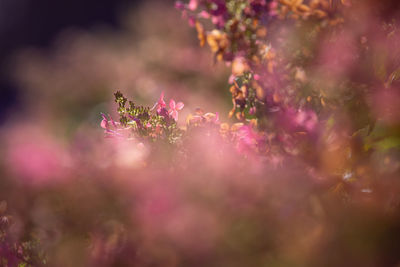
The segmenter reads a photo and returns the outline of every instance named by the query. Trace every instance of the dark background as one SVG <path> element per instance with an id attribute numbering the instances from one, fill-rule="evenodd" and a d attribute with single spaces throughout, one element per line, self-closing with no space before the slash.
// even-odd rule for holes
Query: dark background
<path id="1" fill-rule="evenodd" d="M 63 30 L 70 27 L 79 28 L 89 28 L 99 24 L 105 24 L 112 27 L 119 28 L 118 15 L 120 11 L 127 7 L 137 6 L 142 0 L 0 0 L 0 125 L 3 124 L 7 116 L 18 103 L 18 96 L 21 89 L 14 83 L 10 77 L 9 68 L 9 57 L 22 48 L 29 47 L 34 47 L 44 49 L 48 48 L 52 43 L 56 36 Z"/>

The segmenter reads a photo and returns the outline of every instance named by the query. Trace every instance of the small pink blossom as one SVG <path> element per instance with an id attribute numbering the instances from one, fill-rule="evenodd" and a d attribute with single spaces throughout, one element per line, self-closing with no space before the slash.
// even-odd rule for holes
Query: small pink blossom
<path id="1" fill-rule="evenodd" d="M 210 18 L 210 14 L 206 11 L 202 10 L 204 11 L 202 11 L 199 13 L 199 17 L 206 19 Z"/>
<path id="2" fill-rule="evenodd" d="M 212 16 L 211 20 L 213 24 L 220 28 L 222 28 L 224 26 L 225 22 L 225 20 L 223 16 Z"/>
<path id="3" fill-rule="evenodd" d="M 107 120 L 103 118 L 104 119 L 100 122 L 102 123 L 100 124 L 103 129 L 107 129 L 108 127 L 108 120 Z"/>
<path id="4" fill-rule="evenodd" d="M 175 4 L 175 8 L 179 10 L 184 10 L 184 5 L 182 1 L 176 1 Z"/>
<path id="5" fill-rule="evenodd" d="M 185 105 L 181 102 L 176 103 L 173 99 L 171 99 L 169 104 L 170 108 L 169 114 L 176 122 L 178 119 L 178 111 L 182 110 L 184 106 Z"/>
<path id="6" fill-rule="evenodd" d="M 100 124 L 102 128 L 107 130 L 110 129 L 110 122 L 113 127 L 117 127 L 117 125 L 110 115 L 109 116 L 109 120 L 105 114 L 101 113 L 101 115 L 103 119 Z"/>
<path id="7" fill-rule="evenodd" d="M 194 27 L 196 23 L 196 19 L 192 16 L 189 16 L 188 21 L 190 27 Z"/>
<path id="8" fill-rule="evenodd" d="M 121 125 L 120 124 L 115 122 L 110 115 L 108 115 L 109 119 L 105 114 L 102 113 L 101 115 L 103 119 L 102 120 L 100 124 L 103 129 L 105 130 L 104 132 L 106 133 L 106 137 L 110 138 L 113 137 L 123 137 L 127 135 L 126 130 L 130 129 L 129 128 L 125 128 L 117 127 Z"/>
<path id="9" fill-rule="evenodd" d="M 197 9 L 198 5 L 198 0 L 190 0 L 190 1 L 187 7 L 188 7 L 188 9 L 193 11 Z"/>
<path id="10" fill-rule="evenodd" d="M 160 113 L 162 109 L 166 107 L 166 104 L 164 100 L 164 92 L 163 93 L 162 91 L 159 99 L 157 103 L 156 104 L 157 109 L 157 113 Z"/>

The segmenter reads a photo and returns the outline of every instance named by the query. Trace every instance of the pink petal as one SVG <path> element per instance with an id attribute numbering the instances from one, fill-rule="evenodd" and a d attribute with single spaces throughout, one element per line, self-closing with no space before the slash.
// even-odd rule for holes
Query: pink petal
<path id="1" fill-rule="evenodd" d="M 176 1 L 175 6 L 176 9 L 180 10 L 184 10 L 184 4 L 180 1 Z"/>
<path id="2" fill-rule="evenodd" d="M 108 127 L 108 121 L 105 119 L 104 118 L 101 122 L 101 124 L 100 124 L 102 128 L 107 129 Z"/>
<path id="3" fill-rule="evenodd" d="M 105 114 L 101 113 L 101 115 L 104 120 L 108 120 Z"/>
<path id="4" fill-rule="evenodd" d="M 172 99 L 171 98 L 169 105 L 172 110 L 175 110 L 176 108 L 176 104 L 174 100 Z"/>
<path id="5" fill-rule="evenodd" d="M 159 101 L 158 100 L 158 104 L 162 107 L 165 107 L 166 105 L 165 101 L 164 100 L 164 93 L 162 90 Z"/>
<path id="6" fill-rule="evenodd" d="M 214 114 L 216 115 L 214 121 L 215 123 L 219 122 L 219 113 L 217 112 Z"/>
<path id="7" fill-rule="evenodd" d="M 176 110 L 180 110 L 183 109 L 184 105 L 182 102 L 178 102 L 176 105 Z"/>
<path id="8" fill-rule="evenodd" d="M 190 27 L 194 27 L 196 22 L 196 20 L 193 16 L 189 16 L 188 21 Z"/>
<path id="9" fill-rule="evenodd" d="M 170 113 L 170 115 L 176 122 L 178 119 L 178 112 L 176 110 L 172 110 Z"/>
<path id="10" fill-rule="evenodd" d="M 118 127 L 117 126 L 115 122 L 109 114 L 110 120 L 111 122 L 114 127 Z"/>

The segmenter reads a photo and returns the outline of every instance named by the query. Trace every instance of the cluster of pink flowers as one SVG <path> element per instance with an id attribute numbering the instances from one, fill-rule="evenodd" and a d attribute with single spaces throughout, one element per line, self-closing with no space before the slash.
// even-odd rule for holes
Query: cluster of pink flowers
<path id="1" fill-rule="evenodd" d="M 179 139 L 188 139 L 195 128 L 209 128 L 203 134 L 217 133 L 224 140 L 234 145 L 240 153 L 247 156 L 253 153 L 281 162 L 285 156 L 295 156 L 309 160 L 309 164 L 328 173 L 344 173 L 349 170 L 354 170 L 362 162 L 357 162 L 357 158 L 368 157 L 370 146 L 378 150 L 379 145 L 372 136 L 362 136 L 363 148 L 351 144 L 361 131 L 372 133 L 374 128 L 374 120 L 381 120 L 386 128 L 393 127 L 399 122 L 395 114 L 394 104 L 398 99 L 392 88 L 397 86 L 398 70 L 392 68 L 397 64 L 389 59 L 378 64 L 384 64 L 392 70 L 383 77 L 385 90 L 381 92 L 375 89 L 377 81 L 369 80 L 362 81 L 358 77 L 366 77 L 376 70 L 360 69 L 356 62 L 369 62 L 375 60 L 367 54 L 373 49 L 379 51 L 379 47 L 392 47 L 399 39 L 391 36 L 397 31 L 396 24 L 385 25 L 379 41 L 368 43 L 373 34 L 366 30 L 362 32 L 365 36 L 358 40 L 361 30 L 346 26 L 352 24 L 353 18 L 348 15 L 347 10 L 351 8 L 360 13 L 365 12 L 363 5 L 352 5 L 349 1 L 335 2 L 323 0 L 317 1 L 281 1 L 251 0 L 245 1 L 191 0 L 187 2 L 177 1 L 175 6 L 190 25 L 196 28 L 201 46 L 208 44 L 217 61 L 224 61 L 232 70 L 229 81 L 233 107 L 229 113 L 230 123 L 220 122 L 219 114 L 197 112 L 186 119 L 186 126 L 181 127 Z M 168 110 L 163 92 L 154 107 L 157 115 L 169 120 L 178 121 L 178 112 L 184 107 L 183 103 L 170 100 Z M 340 160 L 345 154 L 353 158 L 356 163 L 348 165 Z M 297 42 L 287 43 L 288 38 L 299 38 Z M 376 99 L 370 101 L 370 94 L 376 91 Z M 297 36 L 311 34 L 304 40 Z M 337 158 L 337 161 L 328 161 L 329 157 Z M 395 96 L 389 101 L 385 96 Z M 385 108 L 383 102 L 390 104 Z M 336 53 L 340 54 L 336 57 L 331 56 Z M 356 117 L 364 113 L 369 115 Z M 341 133 L 335 133 L 339 128 Z"/>
<path id="2" fill-rule="evenodd" d="M 170 110 L 166 110 L 166 104 L 164 100 L 164 92 L 162 92 L 158 101 L 155 105 L 156 110 L 159 115 L 163 114 L 167 114 L 176 121 L 178 121 L 178 112 L 183 109 L 184 105 L 182 102 L 180 102 L 176 103 L 175 100 L 171 99 L 169 103 Z"/>

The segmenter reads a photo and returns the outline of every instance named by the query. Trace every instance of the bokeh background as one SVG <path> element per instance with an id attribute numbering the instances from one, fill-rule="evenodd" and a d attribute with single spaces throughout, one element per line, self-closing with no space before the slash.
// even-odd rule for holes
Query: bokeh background
<path id="1" fill-rule="evenodd" d="M 87 230 L 97 226 L 93 219 L 101 209 L 112 211 L 116 206 L 107 207 L 107 195 L 121 194 L 113 190 L 124 187 L 125 183 L 107 189 L 95 188 L 103 178 L 113 180 L 118 174 L 107 172 L 104 168 L 122 168 L 124 176 L 128 170 L 136 169 L 145 155 L 130 144 L 120 145 L 116 148 L 105 140 L 103 131 L 100 127 L 101 111 L 116 116 L 113 92 L 120 90 L 139 104 L 152 106 L 163 90 L 167 96 L 186 103 L 183 117 L 198 108 L 211 109 L 215 112 L 226 113 L 230 104 L 227 91 L 228 70 L 221 65 L 214 64 L 212 55 L 206 50 L 199 48 L 196 33 L 182 20 L 179 12 L 174 9 L 174 1 L 59 1 L 1 0 L 0 5 L 0 134 L 1 138 L 0 159 L 0 193 L 2 224 L 0 255 L 2 266 L 15 266 L 22 261 L 35 266 L 50 260 L 50 266 L 98 266 L 97 259 L 106 267 L 118 258 L 104 256 L 104 248 L 91 248 Z M 77 225 L 64 221 L 71 215 L 81 217 Z M 110 225 L 111 234 L 120 223 L 107 220 Z M 118 216 L 130 216 L 130 207 L 127 211 L 117 211 Z M 82 209 L 78 206 L 88 201 L 93 203 Z M 51 257 L 46 259 L 41 252 L 44 248 Z M 126 259 L 134 252 L 129 249 Z M 91 210 L 95 204 L 100 210 Z M 93 190 L 96 197 L 86 190 Z"/>
<path id="2" fill-rule="evenodd" d="M 55 3 L 43 1 L 36 2 L 24 1 L 3 1 L 2 46 L 2 123 L 6 122 L 6 116 L 15 114 L 16 106 L 21 110 L 47 106 L 36 103 L 33 108 L 29 103 L 41 99 L 50 105 L 49 97 L 57 97 L 60 101 L 56 105 L 59 113 L 64 110 L 67 122 L 76 115 L 75 119 L 81 120 L 93 106 L 103 103 L 110 99 L 110 95 L 118 89 L 132 96 L 139 97 L 146 104 L 154 100 L 161 90 L 175 89 L 174 97 L 182 93 L 185 87 L 194 87 L 192 91 L 207 90 L 219 94 L 225 90 L 213 90 L 217 86 L 224 86 L 224 76 L 218 79 L 221 68 L 213 67 L 212 56 L 197 47 L 196 36 L 180 19 L 180 14 L 173 9 L 173 1 L 103 1 L 95 4 L 89 1 L 82 3 L 78 1 Z M 196 79 L 196 75 L 207 74 L 212 75 L 212 79 Z M 201 104 L 213 99 L 205 95 Z M 208 107 L 215 103 L 209 103 Z"/>
<path id="3" fill-rule="evenodd" d="M 188 147 L 189 160 L 164 150 L 152 151 L 131 142 L 118 142 L 105 138 L 100 124 L 102 111 L 116 117 L 113 93 L 118 89 L 138 104 L 152 106 L 163 90 L 166 96 L 186 104 L 180 115 L 183 119 L 198 108 L 219 114 L 223 122 L 231 106 L 228 79 L 231 71 L 222 63 L 215 64 L 213 56 L 207 49 L 199 47 L 196 33 L 174 8 L 174 1 L 159 0 L 133 1 L 100 1 L 0 0 L 0 89 L 0 257 L 6 258 L 0 265 L 15 266 L 21 262 L 37 266 L 193 266 L 400 266 L 399 250 L 400 230 L 398 163 L 396 152 L 392 160 L 379 169 L 386 180 L 379 180 L 373 192 L 363 184 L 349 185 L 341 180 L 352 180 L 352 172 L 338 181 L 323 176 L 303 162 L 289 159 L 282 169 L 263 160 L 243 159 L 228 146 L 218 153 L 214 150 L 221 145 L 217 138 L 197 136 Z M 343 159 L 339 137 L 332 154 L 327 153 L 326 164 L 332 164 L 331 157 Z M 376 162 L 382 162 L 378 154 Z"/>

